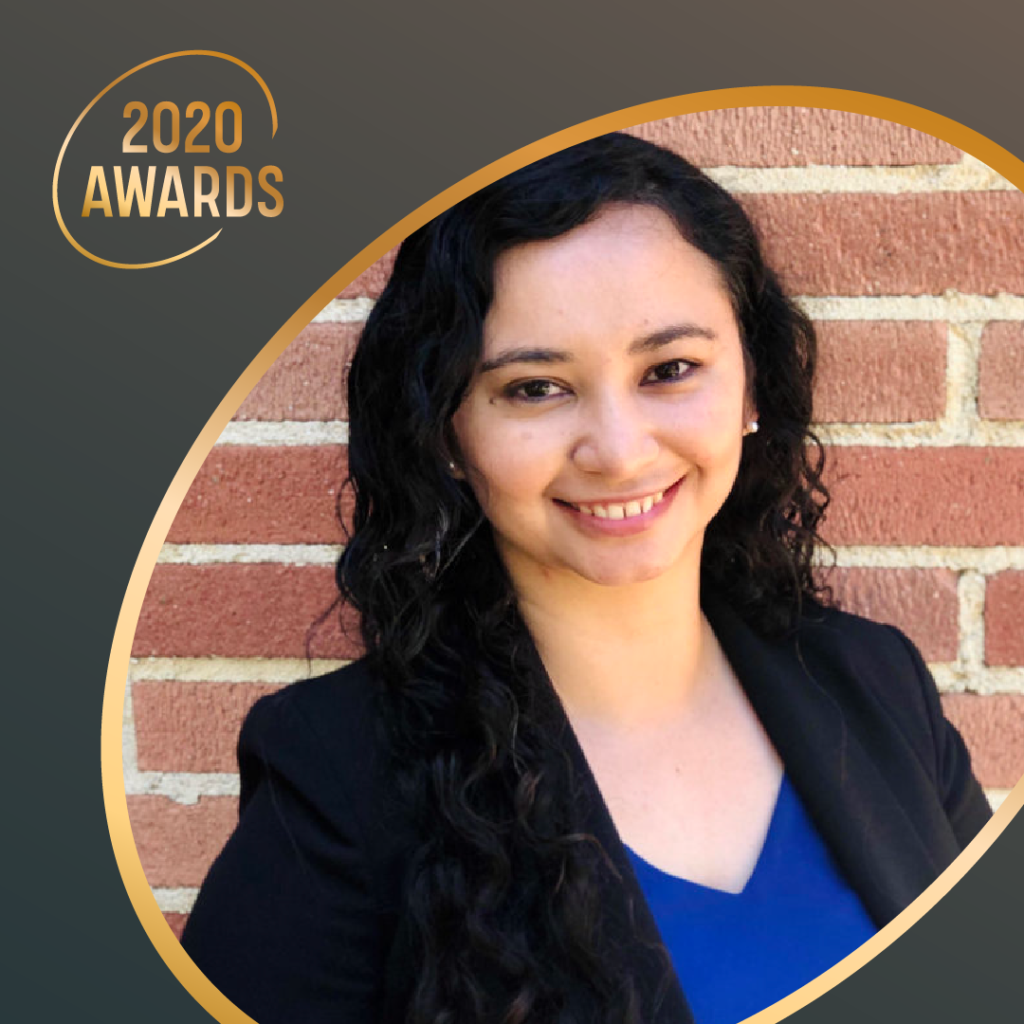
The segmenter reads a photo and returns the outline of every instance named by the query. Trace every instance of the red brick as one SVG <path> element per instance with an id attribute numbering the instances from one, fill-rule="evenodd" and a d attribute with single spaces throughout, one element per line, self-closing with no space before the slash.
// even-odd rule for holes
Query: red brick
<path id="1" fill-rule="evenodd" d="M 827 452 L 826 481 L 833 494 L 823 535 L 833 544 L 890 544 L 982 546 L 1024 543 L 1024 448 L 919 447 L 912 449 L 833 446 Z"/>
<path id="2" fill-rule="evenodd" d="M 945 410 L 947 325 L 943 323 L 879 321 L 875 322 L 827 321 L 816 324 L 820 345 L 820 360 L 815 392 L 815 418 L 817 422 L 906 422 L 938 419 Z"/>
<path id="3" fill-rule="evenodd" d="M 195 887 L 201 883 L 212 861 L 220 851 L 237 822 L 237 799 L 233 797 L 200 797 L 196 805 L 182 805 L 164 797 L 148 795 L 129 795 L 127 799 L 129 815 L 137 850 L 147 879 L 151 887 Z"/>
<path id="4" fill-rule="evenodd" d="M 803 107 L 746 107 L 682 115 L 637 126 L 629 131 L 672 149 L 701 167 L 730 166 L 878 165 L 905 165 L 923 163 L 959 163 L 963 156 L 960 150 L 938 139 L 902 125 L 854 113 Z"/>
<path id="5" fill-rule="evenodd" d="M 137 766 L 144 771 L 187 772 L 237 772 L 236 747 L 239 730 L 245 715 L 257 699 L 280 688 L 274 685 L 170 681 L 135 681 L 132 686 L 132 700 L 137 748 Z"/>
<path id="6" fill-rule="evenodd" d="M 204 463 L 189 490 L 169 531 L 168 540 L 175 543 L 341 543 L 345 537 L 337 518 L 335 502 L 347 472 L 346 447 L 337 445 L 268 447 L 262 446 L 216 446 Z M 346 509 L 351 500 L 350 490 L 345 489 Z"/>
<path id="7" fill-rule="evenodd" d="M 974 771 L 982 785 L 991 788 L 1013 788 L 1024 774 L 1024 695 L 1016 694 L 975 695 L 970 694 L 948 694 L 943 696 L 943 705 L 946 715 L 960 731 L 971 754 Z"/>
<path id="8" fill-rule="evenodd" d="M 894 625 L 903 630 L 919 648 L 924 658 L 931 662 L 948 662 L 956 659 L 958 644 L 958 606 L 956 573 L 942 569 L 891 568 L 838 568 L 827 577 L 840 608 L 874 620 Z"/>
<path id="9" fill-rule="evenodd" d="M 180 940 L 189 915 L 180 913 L 170 912 L 165 912 L 164 917 L 176 938 Z"/>
<path id="10" fill-rule="evenodd" d="M 987 665 L 1024 665 L 1024 571 L 1012 570 L 996 574 L 989 578 L 986 585 L 985 618 L 986 629 L 985 646 Z"/>
<path id="11" fill-rule="evenodd" d="M 845 295 L 938 294 L 950 289 L 979 294 L 1024 293 L 1024 197 L 1018 192 L 928 193 L 924 194 L 748 194 L 740 197 L 763 234 L 768 261 L 778 270 L 788 291 L 803 295 Z M 379 296 L 394 261 L 391 253 L 341 292 L 339 297 Z"/>
<path id="12" fill-rule="evenodd" d="M 1024 420 L 1024 322 L 995 322 L 986 326 L 981 338 L 978 407 L 980 415 L 984 418 L 1002 420 Z"/>
<path id="13" fill-rule="evenodd" d="M 360 653 L 351 611 L 343 614 L 349 635 L 342 634 L 337 609 L 311 634 L 314 624 L 330 607 L 336 595 L 332 566 L 310 566 L 221 564 L 201 566 L 162 564 L 156 566 L 143 604 L 132 650 L 135 657 L 162 656 L 307 657 L 307 634 L 311 637 L 309 655 L 319 658 L 353 658 Z"/>
<path id="14" fill-rule="evenodd" d="M 363 323 L 314 323 L 305 328 L 274 363 L 243 402 L 234 418 L 241 420 L 333 421 L 346 419 L 347 414 L 343 376 L 362 329 Z"/>
<path id="15" fill-rule="evenodd" d="M 345 299 L 363 297 L 378 298 L 382 291 L 392 270 L 398 247 L 396 246 L 354 280 L 339 293 L 338 298 Z"/>
<path id="16" fill-rule="evenodd" d="M 1024 293 L 1024 195 L 1018 192 L 980 192 L 882 195 L 864 194 L 760 194 L 740 197 L 762 232 L 768 261 L 779 271 L 786 289 L 797 295 L 838 295 L 939 294 L 948 289 L 990 295 L 1000 292 Z"/>

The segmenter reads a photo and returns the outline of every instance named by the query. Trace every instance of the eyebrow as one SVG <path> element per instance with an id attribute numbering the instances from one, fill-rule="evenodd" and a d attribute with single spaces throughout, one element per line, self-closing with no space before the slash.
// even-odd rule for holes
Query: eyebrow
<path id="1" fill-rule="evenodd" d="M 481 362 L 480 373 L 487 373 L 514 363 L 549 364 L 558 364 L 571 362 L 573 358 L 572 354 L 565 350 L 546 348 L 517 347 L 505 351 L 491 359 Z M 718 336 L 712 329 L 691 323 L 682 323 L 666 327 L 637 339 L 629 346 L 628 352 L 632 355 L 656 350 L 682 338 L 704 338 L 710 341 L 716 341 Z"/>

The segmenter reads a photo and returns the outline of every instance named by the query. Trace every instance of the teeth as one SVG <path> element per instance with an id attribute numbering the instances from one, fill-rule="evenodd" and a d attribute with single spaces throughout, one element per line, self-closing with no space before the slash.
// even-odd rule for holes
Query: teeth
<path id="1" fill-rule="evenodd" d="M 648 512 L 664 498 L 664 491 L 660 491 L 655 494 L 622 504 L 592 505 L 579 505 L 575 506 L 579 511 L 598 518 L 619 520 L 636 516 Z"/>

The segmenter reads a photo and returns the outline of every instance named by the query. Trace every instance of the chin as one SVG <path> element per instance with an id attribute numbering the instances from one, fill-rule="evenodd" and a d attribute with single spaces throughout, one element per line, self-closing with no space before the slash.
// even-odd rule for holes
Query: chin
<path id="1" fill-rule="evenodd" d="M 597 566 L 591 566 L 579 574 L 595 584 L 609 587 L 626 586 L 643 583 L 658 578 L 667 572 L 670 567 L 661 563 L 651 564 L 628 564 Z"/>

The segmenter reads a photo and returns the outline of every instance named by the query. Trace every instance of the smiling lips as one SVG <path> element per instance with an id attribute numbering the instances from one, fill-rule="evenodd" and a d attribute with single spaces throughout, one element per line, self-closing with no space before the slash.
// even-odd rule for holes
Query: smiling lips
<path id="1" fill-rule="evenodd" d="M 651 495 L 623 503 L 591 504 L 577 504 L 571 505 L 578 511 L 596 518 L 618 520 L 630 518 L 641 515 L 649 511 L 663 500 L 665 491 L 659 491 Z"/>
<path id="2" fill-rule="evenodd" d="M 610 532 L 614 535 L 624 535 L 644 530 L 651 521 L 661 515 L 683 481 L 679 480 L 664 490 L 655 492 L 645 496 L 621 502 L 583 503 L 573 503 L 558 499 L 557 503 L 578 517 L 577 521 L 601 532 Z"/>

